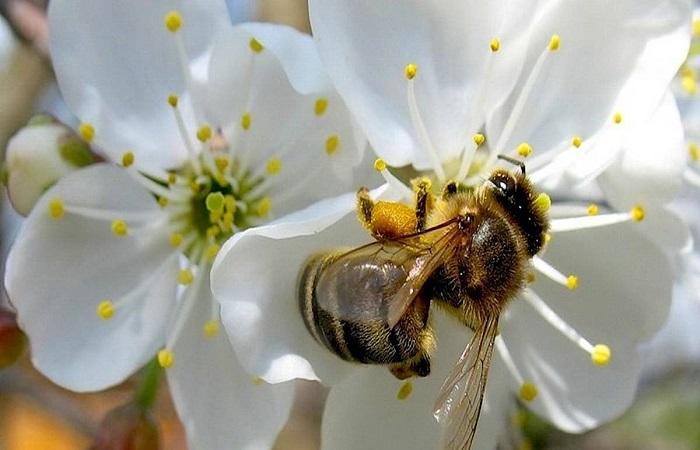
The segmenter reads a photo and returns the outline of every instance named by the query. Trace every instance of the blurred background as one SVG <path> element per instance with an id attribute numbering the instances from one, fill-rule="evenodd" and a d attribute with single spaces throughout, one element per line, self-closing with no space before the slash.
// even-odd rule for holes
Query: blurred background
<path id="1" fill-rule="evenodd" d="M 503 449 L 535 449 L 700 450 L 700 304 L 682 300 L 681 294 L 673 307 L 670 322 L 659 337 L 645 349 L 645 372 L 636 404 L 624 417 L 587 434 L 574 436 L 555 431 L 545 423 L 522 409 L 514 398 L 512 429 L 504 432 Z M 54 386 L 33 369 L 26 348 L 16 364 L 0 369 L 0 450 L 54 450 L 91 448 L 98 434 L 99 426 L 106 414 L 132 398 L 137 380 L 130 380 L 108 391 L 96 394 L 75 394 Z M 54 81 L 47 51 L 46 0 L 0 0 L 0 72 L 0 154 L 4 152 L 8 139 L 36 113 L 48 113 L 67 123 L 73 121 L 62 102 Z M 297 403 L 290 421 L 278 440 L 276 450 L 315 449 L 319 447 L 319 430 L 325 390 L 314 383 L 299 383 Z M 306 0 L 230 0 L 232 21 L 249 19 L 287 24 L 304 31 L 309 30 Z M 165 388 L 161 387 L 155 411 L 162 449 L 177 450 L 186 448 L 183 432 Z M 21 220 L 7 203 L 6 193 L 0 185 L 0 275 L 4 259 Z M 7 342 L 9 319 L 0 315 L 0 362 L 3 342 Z M 3 288 L 0 300 L 0 308 L 11 309 Z"/>

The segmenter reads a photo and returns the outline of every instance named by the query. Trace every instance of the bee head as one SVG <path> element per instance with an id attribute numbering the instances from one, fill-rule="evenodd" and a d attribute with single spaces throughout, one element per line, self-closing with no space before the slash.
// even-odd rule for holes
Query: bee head
<path id="1" fill-rule="evenodd" d="M 488 179 L 488 183 L 495 199 L 507 213 L 509 217 L 518 227 L 527 243 L 528 255 L 533 256 L 541 250 L 544 242 L 544 237 L 548 229 L 548 220 L 545 212 L 538 207 L 535 201 L 537 195 L 532 184 L 525 174 L 523 170 L 513 173 L 503 169 L 496 169 Z"/>

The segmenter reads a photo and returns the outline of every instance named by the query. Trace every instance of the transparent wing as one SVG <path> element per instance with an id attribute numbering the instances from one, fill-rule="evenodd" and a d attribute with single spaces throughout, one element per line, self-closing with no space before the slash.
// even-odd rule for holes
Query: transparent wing
<path id="1" fill-rule="evenodd" d="M 498 332 L 498 315 L 486 319 L 476 331 L 449 375 L 444 382 L 434 408 L 434 416 L 443 427 L 443 448 L 451 450 L 467 450 L 471 447 L 475 434 L 482 405 L 489 370 L 491 362 L 495 338 Z"/>
<path id="2" fill-rule="evenodd" d="M 398 322 L 410 305 L 416 298 L 427 279 L 439 268 L 451 246 L 451 241 L 457 233 L 456 227 L 449 227 L 453 222 L 449 222 L 440 226 L 412 235 L 369 244 L 340 255 L 328 263 L 319 276 L 315 290 L 317 306 L 340 319 L 350 321 L 365 321 L 379 320 L 387 322 L 391 328 Z"/>

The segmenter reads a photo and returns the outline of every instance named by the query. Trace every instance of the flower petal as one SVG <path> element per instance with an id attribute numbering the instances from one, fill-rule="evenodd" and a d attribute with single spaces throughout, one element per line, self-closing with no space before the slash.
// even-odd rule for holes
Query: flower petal
<path id="1" fill-rule="evenodd" d="M 256 381 L 241 366 L 223 330 L 214 336 L 206 336 L 203 330 L 205 323 L 218 315 L 218 304 L 214 304 L 207 275 L 199 286 L 199 292 L 192 299 L 195 303 L 174 346 L 175 365 L 167 370 L 168 382 L 178 414 L 186 429 L 189 447 L 195 449 L 233 448 L 246 450 L 271 449 L 277 435 L 287 421 L 294 397 L 294 384 L 290 383 L 271 385 Z M 212 307 L 217 308 L 217 314 L 212 314 Z"/>
<path id="2" fill-rule="evenodd" d="M 72 110 L 82 121 L 91 123 L 96 130 L 95 139 L 112 158 L 118 158 L 127 150 L 134 151 L 140 164 L 164 168 L 177 165 L 186 154 L 172 111 L 166 100 L 171 93 L 181 94 L 185 89 L 185 79 L 178 55 L 175 35 L 167 30 L 164 24 L 164 17 L 170 10 L 180 10 L 183 16 L 182 37 L 192 63 L 208 51 L 212 36 L 228 22 L 225 3 L 218 0 L 175 1 L 157 0 L 145 2 L 138 0 L 113 1 L 109 0 L 58 0 L 51 2 L 49 13 L 51 54 L 59 85 L 66 101 Z"/>
<path id="3" fill-rule="evenodd" d="M 313 0 L 309 5 L 311 22 L 321 56 L 333 81 L 375 149 L 390 165 L 401 166 L 411 163 L 422 169 L 430 167 L 430 159 L 418 138 L 410 117 L 404 68 L 411 62 L 419 67 L 415 82 L 417 103 L 429 136 L 443 161 L 456 156 L 467 143 L 468 136 L 478 131 L 483 123 L 484 115 L 498 105 L 509 92 L 520 71 L 526 38 L 520 35 L 537 8 L 528 0 L 511 1 L 506 5 L 494 2 L 445 0 L 395 2 L 388 0 L 365 0 L 349 2 L 341 0 Z M 491 40 L 498 37 L 507 45 L 494 55 L 489 48 Z M 494 57 L 492 69 L 486 74 L 487 61 Z M 484 93 L 483 106 L 477 105 L 477 98 Z"/>
<path id="4" fill-rule="evenodd" d="M 37 368 L 59 385 L 78 391 L 99 390 L 118 383 L 149 360 L 163 343 L 166 323 L 176 295 L 177 258 L 172 256 L 166 232 L 158 225 L 163 218 L 152 196 L 138 185 L 122 170 L 102 163 L 70 174 L 61 180 L 41 198 L 24 224 L 8 259 L 5 281 L 10 298 L 17 309 L 20 322 L 32 343 L 32 359 Z M 72 207 L 94 210 L 105 215 L 124 218 L 129 226 L 129 235 L 122 237 L 112 234 L 110 220 L 101 220 L 70 212 Z M 95 311 L 103 299 L 110 299 L 115 306 L 114 315 L 110 320 L 101 320 Z M 56 199 L 62 200 L 66 212 L 61 219 L 52 219 L 48 214 L 49 204 Z"/>

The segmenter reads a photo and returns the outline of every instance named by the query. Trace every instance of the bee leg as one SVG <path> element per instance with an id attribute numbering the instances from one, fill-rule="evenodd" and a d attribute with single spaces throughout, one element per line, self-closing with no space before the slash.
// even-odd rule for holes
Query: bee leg
<path id="1" fill-rule="evenodd" d="M 374 235 L 374 231 L 372 225 L 372 212 L 374 208 L 374 203 L 369 194 L 369 190 L 365 187 L 361 187 L 357 193 L 357 210 L 358 218 L 363 227 L 369 231 L 370 233 Z"/>
<path id="2" fill-rule="evenodd" d="M 433 331 L 430 327 L 426 327 L 421 334 L 419 345 L 420 345 L 420 350 L 414 357 L 406 361 L 400 363 L 396 363 L 389 366 L 389 370 L 397 379 L 402 380 L 415 376 L 420 377 L 425 377 L 429 375 L 431 370 L 430 359 L 430 355 L 433 351 L 435 339 Z"/>
<path id="3" fill-rule="evenodd" d="M 416 231 L 420 232 L 424 230 L 430 210 L 432 209 L 433 203 L 433 198 L 431 192 L 432 183 L 428 177 L 420 177 L 411 181 L 415 192 L 415 204 L 416 226 Z"/>
<path id="4" fill-rule="evenodd" d="M 453 196 L 458 193 L 458 185 L 456 181 L 452 180 L 446 183 L 442 191 L 441 195 L 441 199 L 443 200 L 447 200 Z"/>

